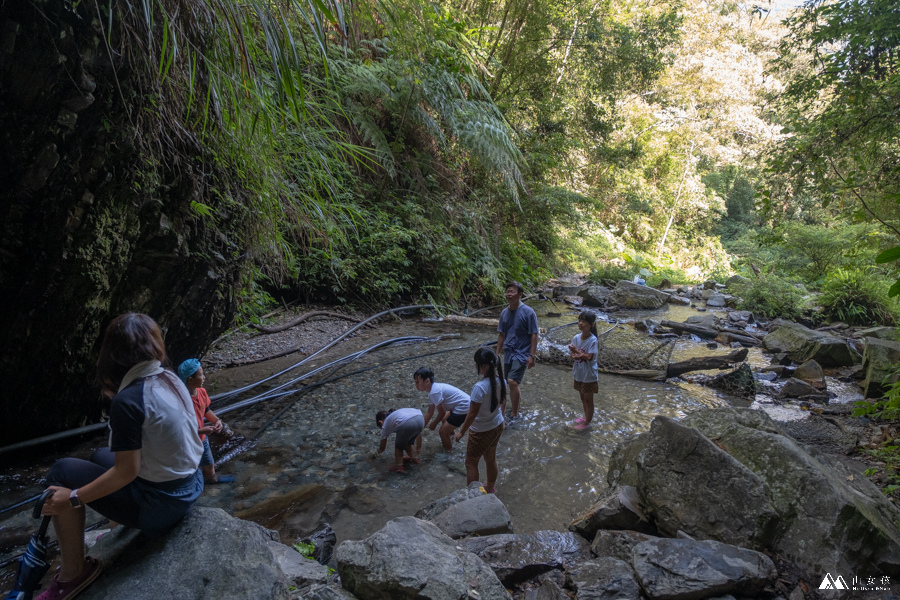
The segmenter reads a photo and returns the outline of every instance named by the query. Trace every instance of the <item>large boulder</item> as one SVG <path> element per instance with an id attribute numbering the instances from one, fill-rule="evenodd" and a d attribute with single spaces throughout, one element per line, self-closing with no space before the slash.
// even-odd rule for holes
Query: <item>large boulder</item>
<path id="1" fill-rule="evenodd" d="M 636 488 L 626 485 L 606 489 L 594 504 L 575 518 L 569 526 L 569 530 L 577 533 L 586 539 L 592 539 L 600 529 L 622 530 L 633 530 L 656 535 L 656 528 L 646 515 L 641 505 L 640 496 Z"/>
<path id="2" fill-rule="evenodd" d="M 578 600 L 641 600 L 640 587 L 635 578 L 631 565 L 615 558 L 605 557 L 586 561 L 567 571 L 566 575 L 567 587 L 574 589 Z"/>
<path id="3" fill-rule="evenodd" d="M 753 597 L 776 578 L 777 572 L 772 561 L 762 553 L 710 540 L 700 541 L 685 539 L 655 539 L 641 543 L 634 548 L 632 565 L 644 591 L 652 600 L 700 600 L 738 591 L 742 597 Z"/>
<path id="4" fill-rule="evenodd" d="M 655 536 L 645 534 L 633 531 L 621 530 L 598 530 L 591 545 L 591 552 L 598 557 L 610 557 L 625 561 L 630 563 L 633 556 L 633 548 L 644 541 L 655 539 Z"/>
<path id="5" fill-rule="evenodd" d="M 444 534 L 454 539 L 472 536 L 478 536 L 513 532 L 511 518 L 507 509 L 495 494 L 483 494 L 455 504 L 436 516 L 430 519 Z"/>
<path id="6" fill-rule="evenodd" d="M 726 280 L 725 284 L 726 288 L 730 289 L 736 285 L 738 286 L 746 284 L 750 281 L 748 278 L 738 275 L 733 275 Z"/>
<path id="7" fill-rule="evenodd" d="M 576 295 L 581 297 L 585 306 L 598 307 L 605 307 L 612 292 L 608 287 L 594 285 L 578 291 Z"/>
<path id="8" fill-rule="evenodd" d="M 815 577 L 821 578 L 826 572 L 853 573 L 884 573 L 894 577 L 900 572 L 900 513 L 865 476 L 851 472 L 839 462 L 831 463 L 811 455 L 780 430 L 765 412 L 748 409 L 705 409 L 690 414 L 683 423 L 716 440 L 717 449 L 729 455 L 753 472 L 755 481 L 762 481 L 767 497 L 778 514 L 777 531 L 772 547 L 780 554 L 800 565 Z"/>
<path id="9" fill-rule="evenodd" d="M 554 531 L 538 531 L 532 534 L 503 534 L 472 538 L 460 541 L 459 545 L 465 550 L 472 552 L 488 564 L 504 585 L 510 586 L 554 569 L 561 569 L 575 560 L 587 558 L 590 554 L 587 542 L 582 538 L 571 533 L 562 533 Z"/>
<path id="10" fill-rule="evenodd" d="M 770 502 L 763 482 L 749 469 L 720 449 L 697 430 L 680 424 L 670 418 L 658 416 L 654 419 L 636 463 L 638 488 L 647 511 L 653 518 L 660 532 L 673 537 L 680 530 L 695 538 L 717 540 L 734 545 L 756 549 L 765 548 L 774 536 L 777 515 Z"/>
<path id="11" fill-rule="evenodd" d="M 231 517 L 221 509 L 196 507 L 172 531 L 162 537 L 149 540 L 121 527 L 101 537 L 90 553 L 104 561 L 104 569 L 99 579 L 78 597 L 88 600 L 157 600 L 161 598 L 235 600 L 244 598 L 286 600 L 290 598 L 289 587 L 292 583 L 281 569 L 272 545 L 279 535 L 254 523 Z M 308 565 L 301 575 L 309 580 L 318 580 L 320 565 Z M 283 547 L 277 552 L 293 552 L 301 560 L 293 561 L 295 567 L 305 560 L 292 549 Z"/>
<path id="12" fill-rule="evenodd" d="M 863 358 L 863 369 L 865 373 L 865 378 L 862 384 L 865 398 L 879 398 L 884 395 L 889 385 L 896 382 L 898 378 L 896 366 L 900 361 L 900 342 L 872 337 L 866 337 Z"/>
<path id="13" fill-rule="evenodd" d="M 431 520 L 438 515 L 453 506 L 469 499 L 485 495 L 485 491 L 480 482 L 473 482 L 466 487 L 455 491 L 447 496 L 440 498 L 420 509 L 413 515 L 417 518 L 425 520 Z"/>
<path id="14" fill-rule="evenodd" d="M 464 550 L 431 523 L 412 517 L 400 517 L 387 523 L 383 529 L 361 541 L 345 541 L 337 547 L 338 570 L 343 587 L 363 600 L 462 600 L 473 597 L 469 591 L 474 591 L 481 600 L 509 600 L 510 596 L 491 569 L 473 553 Z"/>
<path id="15" fill-rule="evenodd" d="M 787 353 L 795 362 L 802 363 L 810 359 L 814 359 L 823 367 L 828 368 L 832 367 L 851 366 L 860 362 L 860 357 L 850 346 L 845 339 L 823 332 L 815 331 L 796 323 L 788 322 L 780 322 L 777 328 L 763 338 L 763 346 L 772 353 Z"/>
<path id="16" fill-rule="evenodd" d="M 794 377 L 809 384 L 819 390 L 824 391 L 827 389 L 827 385 L 824 372 L 821 366 L 814 360 L 808 360 L 795 369 Z"/>
<path id="17" fill-rule="evenodd" d="M 641 285 L 628 281 L 623 280 L 618 282 L 615 289 L 609 297 L 609 303 L 610 303 L 622 308 L 633 309 L 657 309 L 667 304 L 670 295 L 666 293 L 647 286 Z"/>

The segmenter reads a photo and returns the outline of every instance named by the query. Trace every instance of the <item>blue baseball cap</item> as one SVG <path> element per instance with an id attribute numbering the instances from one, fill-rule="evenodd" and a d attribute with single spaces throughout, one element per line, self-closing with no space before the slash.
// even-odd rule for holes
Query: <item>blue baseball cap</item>
<path id="1" fill-rule="evenodd" d="M 186 383 L 187 379 L 194 375 L 199 369 L 201 365 L 200 361 L 194 357 L 181 363 L 178 368 L 178 375 L 181 380 Z"/>

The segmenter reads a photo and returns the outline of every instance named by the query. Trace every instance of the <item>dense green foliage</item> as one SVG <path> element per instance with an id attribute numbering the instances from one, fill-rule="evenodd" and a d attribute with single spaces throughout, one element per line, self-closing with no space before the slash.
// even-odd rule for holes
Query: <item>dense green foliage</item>
<path id="1" fill-rule="evenodd" d="M 763 276 L 749 280 L 745 283 L 732 285 L 733 292 L 741 298 L 738 308 L 742 310 L 748 310 L 768 318 L 774 318 L 795 319 L 801 316 L 804 308 L 803 303 L 804 292 L 794 284 L 778 276 Z"/>

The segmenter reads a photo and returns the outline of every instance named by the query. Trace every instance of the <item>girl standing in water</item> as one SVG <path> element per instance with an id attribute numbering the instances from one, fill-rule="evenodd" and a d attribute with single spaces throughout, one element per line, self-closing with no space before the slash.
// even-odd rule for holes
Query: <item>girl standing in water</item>
<path id="1" fill-rule="evenodd" d="M 495 486 L 499 471 L 496 458 L 497 445 L 504 428 L 504 420 L 503 416 L 506 399 L 506 384 L 497 356 L 490 348 L 482 347 L 477 350 L 474 357 L 476 369 L 482 378 L 475 384 L 471 393 L 469 408 L 466 418 L 455 437 L 456 441 L 460 441 L 467 431 L 471 430 L 467 444 L 465 464 L 467 472 L 467 485 L 480 480 L 478 466 L 480 459 L 484 457 L 486 465 L 486 479 L 484 488 L 487 493 L 495 493 Z"/>
<path id="2" fill-rule="evenodd" d="M 598 393 L 598 368 L 597 361 L 598 345 L 597 332 L 595 324 L 596 314 L 584 310 L 578 317 L 578 326 L 580 333 L 575 336 L 569 346 L 570 354 L 574 361 L 573 369 L 574 381 L 574 389 L 579 392 L 585 416 L 575 419 L 574 429 L 579 430 L 587 429 L 592 420 L 594 412 L 594 394 Z"/>

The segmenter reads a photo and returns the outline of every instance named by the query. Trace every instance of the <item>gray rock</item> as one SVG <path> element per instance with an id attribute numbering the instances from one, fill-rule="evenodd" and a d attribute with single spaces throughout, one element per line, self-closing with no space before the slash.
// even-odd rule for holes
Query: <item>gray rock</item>
<path id="1" fill-rule="evenodd" d="M 536 576 L 552 569 L 560 569 L 575 560 L 589 557 L 588 545 L 584 539 L 571 533 L 562 533 L 554 531 L 539 531 L 532 534 L 503 534 L 472 538 L 460 541 L 459 545 L 465 550 L 472 552 L 488 564 L 503 584 L 508 587 Z"/>
<path id="2" fill-rule="evenodd" d="M 290 584 L 298 588 L 320 583 L 326 583 L 328 575 L 328 567 L 319 563 L 315 560 L 307 558 L 302 555 L 293 548 L 270 540 L 269 545 L 276 563 L 287 578 Z"/>
<path id="3" fill-rule="evenodd" d="M 721 294 L 715 293 L 708 298 L 706 302 L 708 307 L 724 307 L 726 304 L 726 296 Z"/>
<path id="4" fill-rule="evenodd" d="M 706 314 L 704 315 L 696 315 L 689 317 L 685 320 L 685 323 L 702 326 L 713 330 L 718 329 L 721 322 L 721 320 L 713 314 Z"/>
<path id="5" fill-rule="evenodd" d="M 580 294 L 585 288 L 585 286 L 558 286 L 553 289 L 553 297 L 558 298 L 568 296 L 576 296 Z"/>
<path id="6" fill-rule="evenodd" d="M 580 296 L 574 295 L 572 296 L 565 296 L 561 299 L 566 303 L 572 305 L 576 307 L 584 305 L 584 299 Z"/>
<path id="7" fill-rule="evenodd" d="M 356 600 L 356 597 L 338 586 L 331 586 L 324 584 L 317 584 L 292 593 L 292 600 Z"/>
<path id="8" fill-rule="evenodd" d="M 728 320 L 734 323 L 742 322 L 749 323 L 753 323 L 753 314 L 749 311 L 733 311 L 728 314 Z"/>
<path id="9" fill-rule="evenodd" d="M 513 532 L 511 518 L 507 509 L 495 494 L 483 494 L 454 505 L 430 520 L 445 534 L 454 539 L 471 536 L 478 536 Z"/>
<path id="10" fill-rule="evenodd" d="M 638 485 L 644 505 L 662 534 L 673 537 L 679 529 L 698 539 L 714 539 L 739 546 L 763 549 L 774 538 L 777 515 L 768 498 L 767 490 L 762 480 L 749 469 L 719 448 L 697 430 L 682 425 L 669 418 L 659 416 L 653 420 L 650 431 L 645 434 L 647 441 L 636 460 Z"/>
<path id="11" fill-rule="evenodd" d="M 690 305 L 691 301 L 688 297 L 672 294 L 674 295 L 670 295 L 668 302 L 671 304 L 686 306 Z"/>
<path id="12" fill-rule="evenodd" d="M 793 377 L 787 380 L 778 395 L 778 398 L 808 398 L 823 402 L 827 402 L 828 396 L 808 383 L 799 379 Z"/>
<path id="13" fill-rule="evenodd" d="M 104 561 L 104 569 L 99 579 L 78 597 L 93 600 L 118 600 L 122 598 L 145 600 L 164 598 L 195 599 L 218 598 L 223 600 L 245 598 L 286 600 L 290 598 L 288 580 L 279 567 L 271 549 L 272 538 L 278 534 L 253 523 L 232 517 L 220 509 L 195 507 L 171 532 L 159 538 L 147 540 L 128 531 L 113 531 L 100 538 L 90 553 Z"/>
<path id="14" fill-rule="evenodd" d="M 888 501 L 866 477 L 850 471 L 843 464 L 812 456 L 781 431 L 765 412 L 747 409 L 704 409 L 692 413 L 684 419 L 685 424 L 696 428 L 709 438 L 715 438 L 719 447 L 748 468 L 765 484 L 768 496 L 779 515 L 777 535 L 771 546 L 779 553 L 797 563 L 809 573 L 820 578 L 827 572 L 861 573 L 880 572 L 893 576 L 900 574 L 900 532 L 896 525 L 900 520 L 900 510 Z"/>
<path id="15" fill-rule="evenodd" d="M 576 594 L 576 600 L 641 600 L 640 587 L 635 578 L 633 569 L 628 563 L 614 558 L 605 557 L 587 561 L 567 570 L 567 586 L 575 590 Z"/>
<path id="16" fill-rule="evenodd" d="M 796 323 L 782 321 L 777 323 L 777 328 L 763 338 L 763 346 L 772 353 L 787 353 L 794 362 L 802 363 L 810 359 L 814 359 L 822 366 L 828 368 L 832 367 L 849 366 L 860 362 L 860 357 L 849 345 L 846 340 L 823 332 L 814 331 Z"/>
<path id="17" fill-rule="evenodd" d="M 491 569 L 475 555 L 462 549 L 452 540 L 443 534 L 434 524 L 411 517 L 400 517 L 387 523 L 383 529 L 361 541 L 345 541 L 339 545 L 337 551 L 338 571 L 344 588 L 364 600 L 462 600 L 468 598 L 470 591 L 475 591 L 481 600 L 509 600 L 510 596 Z"/>
<path id="18" fill-rule="evenodd" d="M 526 591 L 524 600 L 571 600 L 567 593 L 554 581 L 548 579 L 543 581 L 539 587 Z"/>
<path id="19" fill-rule="evenodd" d="M 591 545 L 591 552 L 598 557 L 610 557 L 625 561 L 630 563 L 633 555 L 633 548 L 642 542 L 654 539 L 654 536 L 632 531 L 618 531 L 598 530 Z"/>
<path id="20" fill-rule="evenodd" d="M 857 331 L 852 337 L 863 339 L 861 338 L 871 337 L 886 340 L 897 341 L 900 336 L 900 329 L 893 327 L 875 327 Z"/>
<path id="21" fill-rule="evenodd" d="M 865 398 L 881 398 L 887 390 L 887 385 L 896 382 L 898 378 L 896 366 L 900 359 L 900 342 L 872 337 L 866 337 L 863 358 L 863 367 L 865 374 L 865 378 L 862 384 Z"/>
<path id="22" fill-rule="evenodd" d="M 633 551 L 633 567 L 639 581 L 646 594 L 653 600 L 698 600 L 737 591 L 743 596 L 751 596 L 759 592 L 778 575 L 772 560 L 761 553 L 711 540 L 697 541 L 685 539 L 656 539 L 639 544 Z"/>
<path id="23" fill-rule="evenodd" d="M 646 286 L 623 280 L 618 282 L 615 289 L 609 297 L 609 302 L 622 308 L 631 309 L 656 309 L 661 307 L 667 303 L 670 295 L 664 292 Z"/>
<path id="24" fill-rule="evenodd" d="M 640 504 L 641 500 L 637 489 L 631 486 L 625 485 L 609 488 L 602 493 L 599 500 L 573 520 L 569 526 L 569 530 L 577 533 L 586 539 L 592 539 L 600 529 L 624 530 L 633 530 L 655 535 L 656 529 L 645 513 Z"/>
<path id="25" fill-rule="evenodd" d="M 606 306 L 612 292 L 609 288 L 602 286 L 589 286 L 588 288 L 579 290 L 576 295 L 581 297 L 585 306 L 600 307 Z"/>
<path id="26" fill-rule="evenodd" d="M 794 377 L 809 384 L 816 389 L 820 391 L 826 390 L 827 386 L 823 369 L 815 360 L 808 360 L 795 369 Z"/>
<path id="27" fill-rule="evenodd" d="M 480 482 L 474 482 L 466 488 L 460 489 L 445 497 L 439 499 L 422 508 L 415 513 L 414 517 L 425 520 L 431 520 L 438 515 L 454 505 L 472 498 L 485 495 Z"/>

